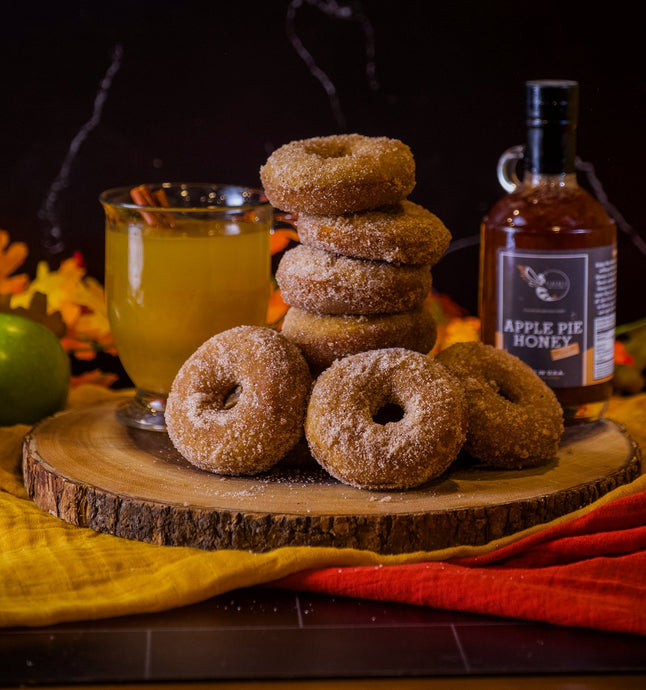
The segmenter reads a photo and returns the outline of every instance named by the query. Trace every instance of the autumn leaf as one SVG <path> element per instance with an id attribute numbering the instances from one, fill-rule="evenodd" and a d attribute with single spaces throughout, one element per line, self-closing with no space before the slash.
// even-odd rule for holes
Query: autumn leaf
<path id="1" fill-rule="evenodd" d="M 614 360 L 615 364 L 622 365 L 632 365 L 635 363 L 634 359 L 630 353 L 628 352 L 624 343 L 620 341 L 615 341 L 614 346 Z"/>
<path id="2" fill-rule="evenodd" d="M 82 309 L 78 319 L 73 325 L 76 330 L 92 336 L 98 338 L 110 332 L 104 289 L 100 283 L 93 278 L 87 277 L 77 285 L 70 297 L 81 305 Z"/>
<path id="3" fill-rule="evenodd" d="M 468 311 L 456 303 L 447 295 L 443 293 L 439 293 L 433 290 L 429 294 L 424 303 L 424 308 L 430 312 L 438 326 L 447 324 L 454 319 L 459 319 L 468 316 Z"/>
<path id="4" fill-rule="evenodd" d="M 438 326 L 438 336 L 431 354 L 435 354 L 441 350 L 459 342 L 480 341 L 480 320 L 472 315 L 459 318 L 453 318 L 446 323 Z"/>
<path id="5" fill-rule="evenodd" d="M 34 294 L 38 292 L 47 296 L 47 308 L 49 312 L 60 311 L 65 324 L 74 323 L 80 314 L 81 306 L 73 301 L 71 297 L 75 284 L 84 276 L 84 268 L 78 265 L 74 259 L 69 259 L 62 262 L 58 271 L 51 271 L 49 265 L 44 260 L 38 263 L 35 278 L 30 284 L 25 291 L 12 297 L 11 304 L 13 308 L 19 307 L 28 308 Z"/>
<path id="6" fill-rule="evenodd" d="M 298 242 L 299 240 L 298 234 L 294 230 L 288 229 L 273 229 L 270 238 L 270 253 L 273 255 L 278 253 L 287 247 L 290 241 Z"/>
<path id="7" fill-rule="evenodd" d="M 272 283 L 266 319 L 267 323 L 270 327 L 278 328 L 289 306 L 283 301 L 280 291 L 272 281 Z"/>
<path id="8" fill-rule="evenodd" d="M 93 370 L 77 375 L 71 377 L 70 388 L 73 389 L 77 388 L 82 385 L 93 385 L 105 387 L 109 387 L 118 380 L 118 375 L 113 373 L 105 372 L 98 369 Z"/>
<path id="9" fill-rule="evenodd" d="M 35 295 L 46 295 L 46 304 L 42 309 L 41 320 L 59 313 L 63 323 L 63 330 L 57 332 L 65 349 L 78 359 L 85 360 L 93 359 L 98 351 L 116 354 L 112 338 L 106 308 L 104 290 L 100 283 L 93 278 L 85 276 L 86 269 L 82 256 L 76 253 L 73 257 L 62 261 L 58 270 L 52 271 L 46 262 L 40 262 L 37 267 L 36 277 L 24 292 L 11 297 L 11 310 L 30 309 Z"/>
<path id="10" fill-rule="evenodd" d="M 68 324 L 67 333 L 62 340 L 64 347 L 79 360 L 92 360 L 98 351 L 117 356 L 107 315 L 104 291 L 99 282 L 91 278 L 87 278 L 75 288 L 73 296 L 82 306 L 80 314 L 74 323 Z"/>
<path id="11" fill-rule="evenodd" d="M 66 333 L 61 339 L 61 343 L 66 351 L 74 356 L 77 360 L 88 361 L 96 358 L 97 353 L 102 352 L 116 356 L 117 352 L 112 337 L 110 333 L 94 338 L 89 337 L 82 333 L 73 331 L 68 329 Z"/>
<path id="12" fill-rule="evenodd" d="M 34 292 L 26 307 L 22 306 L 13 307 L 11 304 L 11 295 L 0 295 L 0 312 L 13 314 L 28 318 L 43 325 L 51 330 L 58 338 L 62 338 L 66 331 L 66 326 L 59 311 L 50 312 L 47 307 L 47 296 L 39 292 Z"/>
<path id="13" fill-rule="evenodd" d="M 430 354 L 435 355 L 441 350 L 457 342 L 476 341 L 480 339 L 480 322 L 478 318 L 469 315 L 468 311 L 452 300 L 448 295 L 431 290 L 424 303 L 424 308 L 430 312 L 437 326 L 437 335 L 435 344 Z"/>
<path id="14" fill-rule="evenodd" d="M 274 223 L 271 230 L 270 243 L 270 251 L 272 256 L 280 252 L 286 248 L 291 241 L 300 242 L 296 227 L 296 221 L 297 215 L 276 210 L 274 211 Z"/>
<path id="15" fill-rule="evenodd" d="M 16 294 L 25 290 L 29 281 L 28 275 L 23 273 L 14 276 L 10 275 L 19 267 L 23 264 L 28 254 L 28 248 L 26 244 L 22 242 L 15 242 L 10 244 L 9 235 L 5 230 L 0 230 L 0 294 Z"/>

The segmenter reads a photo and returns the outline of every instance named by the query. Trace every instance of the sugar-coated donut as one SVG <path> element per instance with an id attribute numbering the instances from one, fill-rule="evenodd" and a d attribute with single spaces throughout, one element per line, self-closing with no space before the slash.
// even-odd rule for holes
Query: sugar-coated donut
<path id="1" fill-rule="evenodd" d="M 389 263 L 348 257 L 301 245 L 286 251 L 280 261 L 275 276 L 285 303 L 307 311 L 326 314 L 373 314 L 394 313 L 413 310 L 420 307 L 431 289 L 432 279 L 429 266 L 399 266 Z"/>
<path id="2" fill-rule="evenodd" d="M 415 163 L 410 148 L 398 140 L 385 137 L 370 137 L 358 134 L 342 134 L 292 141 L 275 150 L 260 169 L 260 177 L 266 195 L 272 205 L 280 210 L 299 213 L 342 214 L 394 204 L 409 196 L 415 185 Z"/>
<path id="3" fill-rule="evenodd" d="M 423 308 L 408 312 L 380 315 L 339 315 L 317 314 L 290 307 L 285 315 L 281 331 L 283 335 L 299 346 L 313 374 L 317 374 L 332 364 L 336 359 L 369 350 L 399 347 L 423 353 L 429 353 L 435 344 L 437 333 L 436 323 L 429 311 Z"/>
<path id="4" fill-rule="evenodd" d="M 563 432 L 563 411 L 554 393 L 529 366 L 510 353 L 479 342 L 455 343 L 438 353 L 436 358 L 462 382 L 466 395 L 468 410 L 468 431 L 464 448 L 469 454 L 487 464 L 501 468 L 516 469 L 538 465 L 551 459 L 556 455 Z"/>
<path id="5" fill-rule="evenodd" d="M 445 253 L 451 241 L 451 234 L 439 218 L 425 208 L 405 199 L 399 204 L 387 208 L 342 215 L 319 215 L 304 213 L 299 214 L 296 223 L 300 241 L 306 245 L 353 257 L 385 261 L 398 264 L 436 264 Z"/>
<path id="6" fill-rule="evenodd" d="M 390 348 L 359 353 L 336 361 L 316 379 L 308 406 L 305 424 L 306 437 L 312 453 L 317 462 L 339 481 L 362 489 L 395 490 L 413 488 L 441 475 L 456 457 L 464 441 L 466 432 L 466 405 L 461 385 L 448 370 L 432 358 L 401 348 Z M 398 421 L 380 422 L 380 410 L 393 406 L 404 414 Z"/>
<path id="7" fill-rule="evenodd" d="M 256 474 L 272 467 L 294 446 L 302 435 L 304 418 L 311 382 L 309 369 L 299 349 L 281 334 L 269 328 L 254 326 L 239 326 L 215 335 L 198 348 L 180 369 L 173 382 L 165 413 L 168 434 L 174 446 L 183 457 L 197 467 L 215 473 L 230 475 Z"/>

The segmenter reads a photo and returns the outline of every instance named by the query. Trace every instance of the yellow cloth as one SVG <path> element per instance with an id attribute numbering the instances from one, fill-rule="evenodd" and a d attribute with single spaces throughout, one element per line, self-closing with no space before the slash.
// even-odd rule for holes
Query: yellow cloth
<path id="1" fill-rule="evenodd" d="M 37 626 L 66 621 L 94 619 L 129 614 L 160 611 L 197 602 L 238 588 L 262 584 L 305 569 L 335 566 L 391 564 L 482 554 L 546 526 L 539 526 L 481 547 L 461 547 L 432 552 L 390 556 L 350 549 L 302 547 L 286 547 L 262 554 L 231 550 L 208 552 L 192 548 L 159 546 L 127 540 L 72 526 L 42 511 L 28 499 L 21 477 L 21 443 L 28 426 L 0 427 L 0 626 Z M 637 443 L 646 444 L 646 395 L 613 403 L 610 416 L 624 424 Z M 116 395 L 100 387 L 84 386 L 72 391 L 69 405 L 77 408 Z M 568 520 L 614 498 L 646 489 L 646 474 L 631 484 L 617 489 L 590 506 L 551 523 Z"/>

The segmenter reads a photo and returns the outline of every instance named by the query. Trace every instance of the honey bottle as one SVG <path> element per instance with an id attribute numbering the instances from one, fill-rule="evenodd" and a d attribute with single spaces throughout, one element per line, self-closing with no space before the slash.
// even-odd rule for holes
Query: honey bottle
<path id="1" fill-rule="evenodd" d="M 528 364 L 555 393 L 563 408 L 565 424 L 598 420 L 603 414 L 611 395 L 614 364 L 617 252 L 615 224 L 598 201 L 578 184 L 575 165 L 579 91 L 578 82 L 562 80 L 526 81 L 527 144 L 506 150 L 498 162 L 498 181 L 508 193 L 496 203 L 481 223 L 479 294 L 479 312 L 484 342 L 509 351 Z"/>

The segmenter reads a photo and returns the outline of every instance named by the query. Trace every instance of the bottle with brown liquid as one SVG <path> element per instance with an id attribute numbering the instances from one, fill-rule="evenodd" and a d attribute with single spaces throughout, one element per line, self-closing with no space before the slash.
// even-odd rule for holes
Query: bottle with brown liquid
<path id="1" fill-rule="evenodd" d="M 491 210 L 481 224 L 479 307 L 484 342 L 509 351 L 528 364 L 554 391 L 563 407 L 565 424 L 597 420 L 603 415 L 613 389 L 616 294 L 616 226 L 598 201 L 578 184 L 575 169 L 576 131 L 578 120 L 578 83 L 571 81 L 540 80 L 526 82 L 527 144 L 523 147 L 514 147 L 503 154 L 498 165 L 498 179 L 508 193 Z M 522 159 L 524 166 L 522 178 L 516 177 L 515 168 Z"/>

